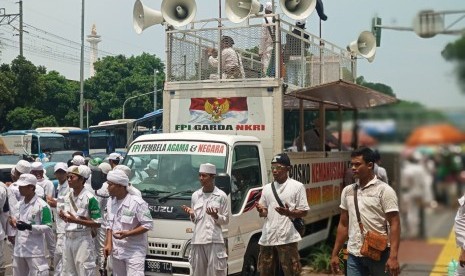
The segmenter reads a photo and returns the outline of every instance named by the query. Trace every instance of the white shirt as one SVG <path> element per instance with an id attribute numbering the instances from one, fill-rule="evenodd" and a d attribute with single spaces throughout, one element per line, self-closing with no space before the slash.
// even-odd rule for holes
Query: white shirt
<path id="1" fill-rule="evenodd" d="M 102 222 L 100 209 L 98 202 L 91 192 L 84 187 L 76 198 L 74 195 L 72 188 L 65 198 L 65 212 L 69 212 L 75 216 L 80 216 L 91 219 L 98 224 Z M 65 230 L 66 232 L 73 231 L 85 231 L 91 229 L 86 226 L 80 224 L 72 223 L 66 223 Z M 76 211 L 72 203 L 74 201 L 77 210 Z"/>
<path id="2" fill-rule="evenodd" d="M 194 217 L 193 221 L 195 225 L 191 242 L 193 244 L 225 243 L 224 242 L 221 225 L 225 225 L 229 223 L 229 213 L 227 196 L 223 191 L 216 187 L 214 187 L 213 193 L 204 193 L 201 188 L 193 193 L 191 200 L 191 207 L 194 212 Z M 209 207 L 218 208 L 218 219 L 213 219 L 213 217 L 206 213 L 206 208 Z"/>
<path id="3" fill-rule="evenodd" d="M 221 57 L 222 67 L 223 72 L 227 72 L 229 71 L 236 66 L 239 66 L 243 78 L 245 75 L 241 60 L 238 53 L 231 47 L 227 47 L 229 48 L 224 48 L 221 53 Z M 209 64 L 213 67 L 218 67 L 218 58 L 213 58 L 215 57 L 210 56 L 208 62 L 209 60 Z"/>
<path id="4" fill-rule="evenodd" d="M 38 185 L 43 188 L 46 197 L 47 196 L 54 197 L 54 187 L 53 182 L 47 179 L 43 178 L 42 179 L 37 181 L 37 185 Z M 36 187 L 37 189 L 37 186 Z"/>
<path id="5" fill-rule="evenodd" d="M 125 198 L 121 200 L 117 200 L 113 197 L 108 200 L 107 207 L 108 216 L 105 222 L 105 228 L 113 231 L 130 230 L 141 226 L 149 230 L 153 229 L 153 222 L 148 205 L 142 198 L 129 194 L 127 194 Z M 142 234 L 121 239 L 112 238 L 113 248 L 112 256 L 120 260 L 132 258 L 145 258 L 147 247 L 147 232 Z"/>
<path id="6" fill-rule="evenodd" d="M 7 221 L 9 214 L 9 212 L 3 212 L 3 207 L 6 202 L 6 200 L 8 196 L 8 192 L 7 187 L 4 183 L 0 181 L 0 212 L 1 216 L 0 218 L 1 222 L 0 231 L 0 239 L 2 240 L 5 238 L 6 234 L 7 225 Z"/>
<path id="7" fill-rule="evenodd" d="M 388 179 L 387 173 L 384 167 L 382 167 L 375 163 L 374 169 L 375 175 L 376 173 L 377 178 L 384 182 L 389 184 Z"/>
<path id="8" fill-rule="evenodd" d="M 35 194 L 39 197 L 43 199 L 45 198 L 45 192 L 43 188 L 39 185 L 36 185 L 35 188 Z M 25 197 L 21 196 L 21 200 L 23 200 L 23 198 Z"/>
<path id="9" fill-rule="evenodd" d="M 385 214 L 391 212 L 399 212 L 397 196 L 392 187 L 376 178 L 376 175 L 372 180 L 365 185 L 362 189 L 357 189 L 357 198 L 361 221 L 365 231 L 371 230 L 383 234 L 387 234 L 386 224 L 387 223 Z M 354 200 L 354 186 L 359 184 L 353 184 L 345 187 L 342 192 L 341 197 L 341 203 L 340 208 L 348 211 L 349 218 L 348 227 L 348 252 L 355 256 L 361 256 L 360 251 L 363 242 L 356 214 Z"/>
<path id="10" fill-rule="evenodd" d="M 279 206 L 279 205 L 273 193 L 271 185 L 275 185 L 278 196 L 284 205 L 287 204 L 290 210 L 309 210 L 305 189 L 303 184 L 289 177 L 283 184 L 280 184 L 275 181 L 264 186 L 259 203 L 268 209 L 268 213 L 263 226 L 262 233 L 259 243 L 260 245 L 269 246 L 287 244 L 300 241 L 301 237 L 300 235 L 294 227 L 290 218 L 281 215 L 274 209 Z"/>
<path id="11" fill-rule="evenodd" d="M 465 250 L 465 196 L 463 196 L 458 200 L 459 206 L 455 219 L 455 224 L 454 226 L 456 238 L 456 245 L 461 248 Z"/>
<path id="12" fill-rule="evenodd" d="M 52 209 L 56 222 L 56 233 L 65 233 L 65 230 L 66 222 L 60 218 L 58 214 L 61 209 L 65 212 L 65 210 L 69 209 L 69 205 L 66 209 L 66 204 L 69 204 L 69 200 L 70 199 L 66 200 L 67 195 L 68 197 L 71 190 L 72 189 L 70 189 L 67 181 L 66 180 L 63 184 L 59 184 L 57 188 L 57 207 Z"/>
<path id="13" fill-rule="evenodd" d="M 262 54 L 266 52 L 271 52 L 273 49 L 273 40 L 270 31 L 270 29 L 273 33 L 273 30 L 274 26 L 270 25 L 268 26 L 263 26 L 261 30 L 261 35 L 259 47 L 259 54 Z M 263 24 L 272 24 L 273 22 L 273 16 L 267 16 L 263 17 L 269 22 L 267 23 L 266 22 Z"/>
<path id="14" fill-rule="evenodd" d="M 44 234 L 47 232 L 52 230 L 51 227 L 52 223 L 50 207 L 48 205 L 44 200 L 35 195 L 30 201 L 29 203 L 25 203 L 23 199 L 19 202 L 18 213 L 14 215 L 14 216 L 18 222 L 20 220 L 32 224 L 32 231 L 27 230 L 21 231 L 18 230 L 16 235 L 13 255 L 16 257 L 38 257 L 45 256 L 45 251 Z"/>

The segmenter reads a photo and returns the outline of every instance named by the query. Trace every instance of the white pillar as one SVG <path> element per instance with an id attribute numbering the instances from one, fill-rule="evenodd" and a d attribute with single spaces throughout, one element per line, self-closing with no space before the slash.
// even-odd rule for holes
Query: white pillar
<path id="1" fill-rule="evenodd" d="M 98 57 L 98 43 L 101 42 L 101 36 L 97 34 L 96 28 L 95 24 L 93 24 L 91 34 L 87 36 L 87 40 L 90 44 L 91 48 L 90 65 L 90 77 L 94 76 L 95 74 L 94 66 L 94 62 L 96 62 Z"/>

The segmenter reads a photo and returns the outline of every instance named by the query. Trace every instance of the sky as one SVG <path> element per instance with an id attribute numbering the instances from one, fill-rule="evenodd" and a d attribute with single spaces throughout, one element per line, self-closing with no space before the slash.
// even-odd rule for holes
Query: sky
<path id="1" fill-rule="evenodd" d="M 392 88 L 398 99 L 419 102 L 430 108 L 446 109 L 463 107 L 465 103 L 465 93 L 461 93 L 454 70 L 454 64 L 443 59 L 440 53 L 447 44 L 456 40 L 460 36 L 440 34 L 430 39 L 419 38 L 414 32 L 383 29 L 381 37 L 381 47 L 377 48 L 376 56 L 372 64 L 363 59 L 358 60 L 358 76 L 364 76 L 366 81 L 385 84 Z M 29 36 L 28 45 L 34 44 L 34 53 L 25 48 L 24 55 L 36 65 L 43 65 L 49 70 L 55 70 L 70 79 L 79 80 L 79 63 L 81 28 L 81 0 L 23 0 L 25 31 L 31 31 L 24 36 Z M 371 30 L 371 20 L 376 15 L 383 19 L 382 26 L 411 27 L 414 18 L 419 11 L 429 9 L 439 11 L 460 10 L 464 13 L 445 16 L 445 25 L 448 26 L 465 14 L 465 0 L 393 0 L 389 1 L 357 0 L 345 1 L 323 0 L 325 11 L 329 19 L 322 24 L 322 38 L 343 48 L 357 38 L 358 34 L 365 30 Z M 164 26 L 158 25 L 152 26 L 139 35 L 134 32 L 132 25 L 132 15 L 134 0 L 93 0 L 85 2 L 85 35 L 90 34 L 92 24 L 96 24 L 97 32 L 103 38 L 98 49 L 108 54 L 139 55 L 144 52 L 154 54 L 165 61 L 165 51 Z M 3 25 L 0 29 L 0 39 L 9 45 L 1 49 L 0 63 L 10 63 L 19 53 L 16 32 L 11 26 Z M 210 0 L 197 0 L 197 11 L 196 20 L 218 17 L 218 1 Z M 0 8 L 5 8 L 4 14 L 18 14 L 17 0 L 0 0 Z M 307 32 L 319 35 L 318 23 L 319 19 L 315 11 L 307 19 Z M 60 40 L 63 47 L 58 49 L 41 49 L 43 38 Z M 142 0 L 145 5 L 159 11 L 162 0 Z M 465 29 L 465 18 L 454 25 L 451 29 Z M 85 71 L 85 78 L 89 77 L 89 66 L 86 62 Z M 282 13 L 279 7 L 279 1 L 275 0 L 278 7 L 277 13 Z M 293 21 L 283 15 L 286 21 Z M 224 18 L 224 0 L 222 13 Z"/>

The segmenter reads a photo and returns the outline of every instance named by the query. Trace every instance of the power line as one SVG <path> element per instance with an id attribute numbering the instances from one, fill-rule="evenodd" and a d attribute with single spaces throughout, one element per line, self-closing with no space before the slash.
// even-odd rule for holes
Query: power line
<path id="1" fill-rule="evenodd" d="M 68 39 L 33 26 L 32 24 L 23 23 L 26 28 L 23 33 L 24 37 L 27 41 L 24 46 L 28 52 L 34 53 L 37 56 L 44 57 L 62 62 L 72 63 L 75 64 L 80 62 L 80 58 L 78 53 L 80 50 L 80 43 Z M 15 40 L 0 36 L 1 39 L 6 41 L 3 43 L 6 48 L 19 49 L 19 45 Z M 6 28 L 1 29 L 12 36 L 16 36 L 18 29 L 13 25 L 9 25 L 13 30 Z M 115 56 L 116 54 L 101 50 L 99 50 L 99 56 Z M 84 49 L 88 57 L 92 49 L 90 46 L 85 46 Z M 90 61 L 84 61 L 89 65 Z"/>

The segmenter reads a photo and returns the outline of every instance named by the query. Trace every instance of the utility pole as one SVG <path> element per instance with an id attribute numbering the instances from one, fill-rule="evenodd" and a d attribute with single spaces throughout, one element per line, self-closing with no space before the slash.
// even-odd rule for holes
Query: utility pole
<path id="1" fill-rule="evenodd" d="M 81 22 L 81 43 L 80 64 L 80 99 L 79 103 L 80 123 L 80 128 L 83 129 L 83 123 L 84 125 L 83 118 L 84 98 L 84 16 L 85 0 L 80 0 L 82 1 Z"/>
<path id="2" fill-rule="evenodd" d="M 20 0 L 19 3 L 19 36 L 20 52 L 20 56 L 23 57 L 23 4 L 22 6 L 23 2 L 24 1 Z"/>
<path id="3" fill-rule="evenodd" d="M 158 110 L 157 109 L 157 75 L 159 71 L 156 69 L 154 69 L 154 94 L 153 98 L 154 104 L 154 111 Z"/>
<path id="4" fill-rule="evenodd" d="M 3 25 L 8 24 L 6 25 L 11 25 L 12 22 L 16 20 L 16 18 L 20 17 L 19 35 L 20 39 L 19 43 L 20 45 L 20 55 L 23 56 L 23 26 L 22 13 L 23 15 L 22 8 L 22 0 L 20 0 L 19 3 L 19 13 L 17 14 L 6 14 L 6 12 L 4 8 L 0 8 L 0 26 Z M 6 21 L 6 23 L 3 22 Z"/>

